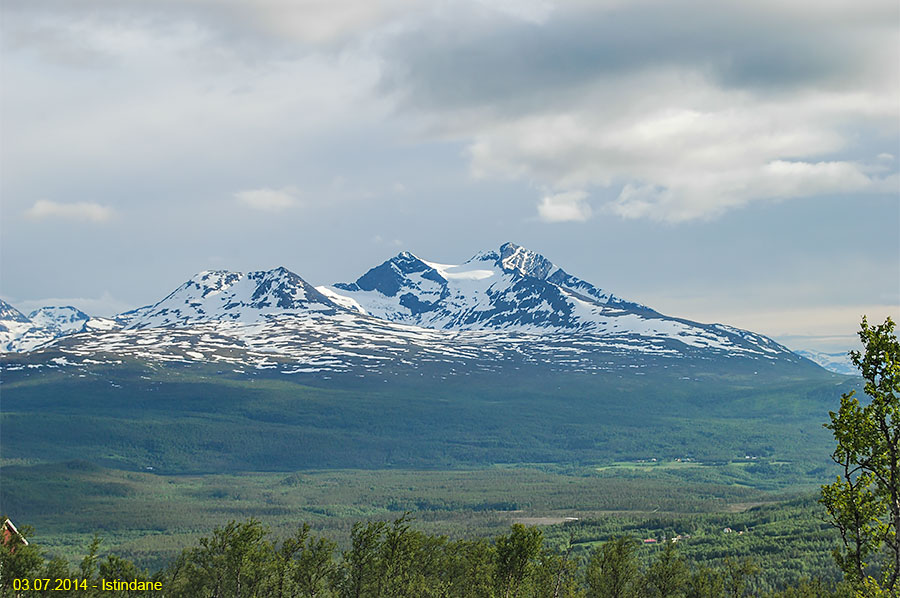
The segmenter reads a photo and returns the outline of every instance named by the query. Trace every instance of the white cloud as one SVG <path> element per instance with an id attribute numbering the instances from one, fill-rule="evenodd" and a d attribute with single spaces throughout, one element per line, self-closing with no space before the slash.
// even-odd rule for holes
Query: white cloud
<path id="1" fill-rule="evenodd" d="M 616 199 L 605 207 L 625 218 L 648 218 L 673 222 L 716 217 L 728 210 L 757 200 L 798 198 L 837 193 L 878 191 L 889 192 L 889 180 L 872 178 L 863 172 L 858 164 L 838 161 L 814 163 L 799 161 L 775 160 L 765 165 L 727 170 L 717 173 L 704 172 L 699 169 L 693 171 L 694 179 L 660 180 L 667 183 L 669 187 L 626 184 Z"/>
<path id="2" fill-rule="evenodd" d="M 860 161 L 820 159 L 848 149 L 853 139 L 842 127 L 847 121 L 885 125 L 886 133 L 896 128 L 896 109 L 889 98 L 856 91 L 790 95 L 770 99 L 720 88 L 699 73 L 667 71 L 635 75 L 597 85 L 561 108 L 494 121 L 473 122 L 473 139 L 468 151 L 474 176 L 521 179 L 558 188 L 620 188 L 618 198 L 606 207 L 624 218 L 649 218 L 674 222 L 713 217 L 753 201 L 794 198 L 837 193 L 891 192 L 892 173 L 879 174 L 885 167 Z"/>
<path id="3" fill-rule="evenodd" d="M 391 240 L 385 238 L 380 235 L 375 235 L 372 239 L 372 243 L 387 245 L 395 247 L 400 247 L 404 245 L 404 242 L 401 240 L 396 238 Z"/>
<path id="4" fill-rule="evenodd" d="M 281 189 L 262 188 L 253 190 L 247 190 L 235 193 L 234 196 L 240 203 L 251 208 L 259 210 L 275 212 L 284 210 L 298 205 L 297 194 L 297 190 L 293 187 L 288 187 Z"/>
<path id="5" fill-rule="evenodd" d="M 353 172 L 361 152 L 338 152 L 340 145 L 371 148 L 372 155 L 386 155 L 415 128 L 427 131 L 423 152 L 435 138 L 466 144 L 472 171 L 483 178 L 517 178 L 549 192 L 607 187 L 618 197 L 605 208 L 624 217 L 678 221 L 713 217 L 751 202 L 837 192 L 883 192 L 896 182 L 896 162 L 884 155 L 865 163 L 896 137 L 898 84 L 892 49 L 897 42 L 895 3 L 865 0 L 856 3 L 764 0 L 753 8 L 731 1 L 709 7 L 697 2 L 598 0 L 469 0 L 466 11 L 441 0 L 297 0 L 193 0 L 138 3 L 92 0 L 93 13 L 63 0 L 14 2 L 7 18 L 4 106 L 7 115 L 4 137 L 10 184 L 24 190 L 43 178 L 48 163 L 61 180 L 100 178 L 110 168 L 133 187 L 156 181 L 161 170 L 198 181 L 210 173 L 256 172 L 260 180 L 284 180 L 285 155 L 335 155 L 334 172 Z M 249 207 L 275 211 L 295 205 L 295 196 L 283 190 L 246 190 L 235 196 Z M 544 198 L 538 212 L 547 221 L 586 219 L 592 206 Z M 66 98 L 49 112 L 42 106 L 47 97 Z M 870 145 L 865 132 L 878 131 L 881 143 Z"/>
<path id="6" fill-rule="evenodd" d="M 401 47 L 399 66 L 389 63 L 395 87 L 412 108 L 425 109 L 434 136 L 465 142 L 472 172 L 478 179 L 507 178 L 554 190 L 607 188 L 619 198 L 607 207 L 624 217 L 679 221 L 714 217 L 749 203 L 837 193 L 888 193 L 896 166 L 883 157 L 872 159 L 898 137 L 898 83 L 896 60 L 886 58 L 898 44 L 897 30 L 884 24 L 897 21 L 897 6 L 875 0 L 856 5 L 828 1 L 821 11 L 810 11 L 810 3 L 763 2 L 759 8 L 728 1 L 712 7 L 699 2 L 671 3 L 657 0 L 624 3 L 615 10 L 585 2 L 559 2 L 533 26 L 474 19 L 471 27 L 436 29 L 439 34 L 410 36 Z"/>
<path id="7" fill-rule="evenodd" d="M 59 219 L 71 221 L 79 221 L 102 222 L 108 221 L 113 215 L 113 210 L 107 206 L 92 202 L 60 203 L 48 200 L 38 200 L 25 212 L 26 216 L 35 219 Z"/>
<path id="8" fill-rule="evenodd" d="M 575 190 L 544 196 L 538 206 L 538 214 L 542 221 L 549 222 L 584 221 L 590 218 L 592 214 L 591 206 L 586 202 L 588 195 L 585 191 Z"/>

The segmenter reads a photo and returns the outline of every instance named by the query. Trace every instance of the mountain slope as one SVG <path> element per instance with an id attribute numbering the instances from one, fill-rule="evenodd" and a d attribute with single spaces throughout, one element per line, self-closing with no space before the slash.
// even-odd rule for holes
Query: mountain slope
<path id="1" fill-rule="evenodd" d="M 693 347 L 760 355 L 788 355 L 790 350 L 763 336 L 723 325 L 708 325 L 665 316 L 644 305 L 623 299 L 567 273 L 541 255 L 507 242 L 499 250 L 480 253 L 461 265 L 447 265 L 426 261 L 406 251 L 370 270 L 353 283 L 340 283 L 320 289 L 334 301 L 382 319 L 431 328 L 462 330 L 503 330 L 527 333 L 561 333 L 591 334 L 609 338 L 659 340 Z"/>
<path id="2" fill-rule="evenodd" d="M 204 271 L 193 277 L 158 303 L 116 316 L 129 329 L 140 329 L 173 326 L 185 326 L 195 323 L 215 321 L 241 322 L 246 323 L 259 321 L 273 315 L 303 311 L 313 311 L 333 313 L 339 307 L 297 275 L 282 267 L 267 271 L 258 271 L 247 273 L 223 271 Z"/>
<path id="3" fill-rule="evenodd" d="M 106 318 L 94 318 L 71 306 L 46 306 L 32 312 L 27 317 L 9 304 L 0 300 L 0 353 L 8 352 L 14 353 L 31 351 L 64 336 L 85 332 L 106 331 L 118 328 L 120 324 L 114 320 Z"/>
<path id="4" fill-rule="evenodd" d="M 352 283 L 318 290 L 285 268 L 247 273 L 220 271 L 199 273 L 156 303 L 107 320 L 89 319 L 84 328 L 27 351 L 0 356 L 4 410 L 0 423 L 7 458 L 58 460 L 73 455 L 119 467 L 176 472 L 275 470 L 315 467 L 429 467 L 522 462 L 597 462 L 684 456 L 719 462 L 747 455 L 769 455 L 781 461 L 804 462 L 802 472 L 812 471 L 829 437 L 819 421 L 846 381 L 752 332 L 670 318 L 575 278 L 538 255 L 508 244 L 457 266 L 428 262 L 404 253 Z M 29 319 L 10 310 L 9 319 L 33 328 Z M 42 317 L 63 316 L 65 310 L 45 310 Z"/>
<path id="5" fill-rule="evenodd" d="M 58 307 L 54 306 L 47 306 L 34 311 L 27 316 L 33 325 L 46 331 L 54 336 L 59 336 L 83 331 L 86 323 L 90 320 L 90 316 L 71 306 Z"/>
<path id="6" fill-rule="evenodd" d="M 639 304 L 621 299 L 567 273 L 542 256 L 511 243 L 506 243 L 497 251 L 483 251 L 461 265 L 440 264 L 423 260 L 406 251 L 370 270 L 353 283 L 338 283 L 326 291 L 349 299 L 364 312 L 389 321 L 400 321 L 432 328 L 465 329 L 547 327 L 577 329 L 582 328 L 586 322 L 578 320 L 578 314 L 573 313 L 573 298 L 594 307 L 610 307 L 637 313 L 656 314 L 653 310 Z"/>
<path id="7" fill-rule="evenodd" d="M 0 352 L 6 352 L 23 350 L 27 350 L 39 343 L 32 344 L 30 341 L 27 348 L 23 349 L 19 348 L 19 340 L 28 335 L 33 335 L 37 332 L 34 324 L 23 314 L 7 302 L 0 300 Z M 45 342 L 51 338 L 49 336 L 40 341 Z"/>
<path id="8" fill-rule="evenodd" d="M 354 283 L 315 288 L 286 268 L 251 272 L 208 271 L 197 274 L 157 303 L 118 315 L 112 320 L 90 319 L 70 307 L 41 310 L 34 315 L 57 323 L 38 328 L 42 341 L 25 347 L 33 350 L 28 359 L 7 359 L 6 368 L 121 362 L 123 358 L 154 362 L 215 363 L 292 373 L 353 372 L 362 375 L 387 371 L 421 372 L 460 372 L 524 366 L 588 372 L 705 362 L 707 368 L 759 370 L 758 362 L 814 367 L 811 363 L 764 336 L 726 326 L 702 324 L 663 315 L 648 307 L 619 297 L 573 276 L 540 255 L 508 242 L 497 251 L 482 252 L 460 266 L 427 262 L 406 251 L 367 272 Z M 721 360 L 750 359 L 746 365 L 726 365 Z"/>

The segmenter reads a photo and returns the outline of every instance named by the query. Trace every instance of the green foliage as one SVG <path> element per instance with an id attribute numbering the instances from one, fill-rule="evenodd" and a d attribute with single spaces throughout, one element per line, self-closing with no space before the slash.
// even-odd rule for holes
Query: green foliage
<path id="1" fill-rule="evenodd" d="M 364 524 L 359 522 L 354 525 L 351 537 L 352 548 L 343 554 L 344 566 L 344 576 L 341 586 L 341 598 L 362 598 L 366 596 L 373 595 L 381 579 L 379 568 L 379 549 L 385 526 L 384 522 L 369 522 Z"/>
<path id="2" fill-rule="evenodd" d="M 723 575 L 717 571 L 707 566 L 702 565 L 693 571 L 687 584 L 686 593 L 687 598 L 724 598 L 725 594 Z"/>
<path id="3" fill-rule="evenodd" d="M 864 390 L 871 400 L 863 406 L 853 391 L 843 394 L 838 413 L 830 412 L 831 423 L 824 425 L 832 431 L 837 445 L 831 458 L 841 467 L 841 474 L 833 484 L 822 487 L 822 503 L 826 506 L 832 523 L 840 532 L 843 548 L 834 552 L 835 560 L 853 586 L 864 595 L 895 595 L 900 586 L 900 473 L 900 345 L 894 332 L 895 323 L 889 318 L 881 325 L 872 326 L 863 318 L 859 335 L 865 347 L 864 353 L 851 352 L 851 360 L 860 369 L 865 382 Z"/>
<path id="4" fill-rule="evenodd" d="M 89 546 L 88 553 L 81 562 L 80 569 L 80 578 L 87 580 L 92 582 L 95 578 L 95 574 L 97 570 L 98 554 L 101 540 L 97 534 L 95 533 Z"/>
<path id="5" fill-rule="evenodd" d="M 639 594 L 639 572 L 638 561 L 635 553 L 636 543 L 632 538 L 623 536 L 603 544 L 594 552 L 589 561 L 586 573 L 586 582 L 589 598 L 637 598 Z"/>
<path id="6" fill-rule="evenodd" d="M 284 541 L 280 550 L 276 551 L 278 567 L 278 592 L 272 594 L 278 598 L 293 595 L 289 592 L 287 580 L 293 581 L 297 594 L 305 598 L 312 598 L 325 595 L 326 591 L 338 574 L 338 570 L 333 560 L 338 545 L 326 537 L 315 538 L 310 535 L 310 526 L 304 523 L 298 530 L 295 536 Z"/>
<path id="7" fill-rule="evenodd" d="M 13 585 L 13 579 L 29 578 L 35 575 L 40 569 L 43 564 L 43 559 L 37 547 L 32 544 L 26 544 L 27 538 L 34 531 L 28 526 L 22 526 L 18 534 L 13 534 L 7 543 L 0 542 L 0 596 L 14 596 Z M 0 520 L 0 534 L 8 518 L 3 516 Z"/>
<path id="8" fill-rule="evenodd" d="M 803 578 L 819 578 L 828 583 L 837 581 L 841 575 L 831 556 L 831 550 L 839 541 L 837 532 L 823 520 L 826 511 L 811 496 L 800 500 L 754 507 L 742 512 L 693 515 L 665 514 L 645 515 L 625 514 L 587 519 L 545 529 L 546 542 L 554 546 L 564 546 L 571 537 L 574 557 L 585 559 L 602 543 L 626 534 L 641 539 L 679 538 L 676 549 L 695 570 L 703 567 L 722 572 L 726 570 L 726 558 L 737 562 L 751 558 L 762 571 L 753 576 L 750 587 L 754 592 L 773 591 L 796 584 Z M 659 543 L 642 543 L 637 549 L 638 560 L 649 570 L 666 545 Z M 723 584 L 720 593 L 724 592 L 724 579 L 706 581 Z"/>
<path id="9" fill-rule="evenodd" d="M 517 598 L 522 595 L 523 586 L 532 574 L 535 563 L 540 553 L 543 541 L 542 533 L 536 528 L 528 528 L 520 524 L 514 524 L 509 535 L 499 537 L 496 542 L 495 555 L 495 577 L 497 581 L 497 595 L 503 598 Z"/>
<path id="10" fill-rule="evenodd" d="M 145 571 L 141 571 L 130 561 L 112 554 L 110 554 L 99 564 L 98 578 L 104 580 L 119 580 L 125 582 L 129 582 L 133 580 L 144 581 L 148 581 L 148 577 Z M 133 592 L 126 590 L 106 590 L 101 592 L 100 596 L 109 597 L 118 597 L 131 596 Z"/>
<path id="11" fill-rule="evenodd" d="M 547 548 L 542 549 L 533 577 L 534 595 L 542 597 L 579 596 L 581 595 L 578 571 L 578 562 L 570 556 L 572 547 L 570 542 L 564 554 L 558 554 Z"/>
<path id="12" fill-rule="evenodd" d="M 852 598 L 853 595 L 849 588 L 845 586 L 835 589 L 831 589 L 819 580 L 814 580 L 806 579 L 801 581 L 795 586 L 789 587 L 777 592 L 768 593 L 764 598 Z"/>
<path id="13" fill-rule="evenodd" d="M 359 520 L 393 520 L 392 503 L 427 505 L 427 509 L 414 512 L 416 531 L 467 539 L 464 546 L 451 542 L 445 550 L 455 552 L 454 560 L 443 559 L 447 580 L 466 579 L 464 587 L 490 587 L 479 595 L 492 593 L 494 562 L 469 555 L 485 551 L 485 539 L 509 533 L 511 523 L 542 524 L 544 551 L 560 557 L 570 550 L 570 561 L 581 567 L 600 543 L 625 534 L 639 539 L 689 536 L 677 542 L 678 550 L 689 562 L 722 569 L 725 557 L 753 557 L 763 570 L 757 587 L 768 592 L 796 583 L 805 576 L 836 582 L 840 574 L 830 552 L 840 542 L 838 532 L 823 520 L 827 511 L 811 496 L 786 502 L 785 497 L 738 486 L 685 482 L 678 474 L 654 473 L 626 479 L 577 469 L 565 474 L 548 469 L 498 467 L 473 471 L 349 471 L 200 476 L 166 476 L 83 467 L 76 464 L 3 467 L 0 493 L 18 520 L 33 522 L 42 532 L 38 540 L 52 556 L 63 556 L 76 571 L 94 531 L 104 534 L 101 549 L 134 561 L 140 567 L 155 570 L 178 558 L 184 546 L 196 545 L 200 536 L 209 536 L 222 520 L 251 517 L 266 522 L 275 537 L 289 539 L 296 536 L 298 519 L 310 525 L 308 542 L 326 536 L 345 550 L 349 549 L 352 525 Z M 650 566 L 663 543 L 640 545 L 636 551 L 643 566 Z M 505 499 L 520 503 L 520 512 L 484 510 L 478 505 Z M 108 497 L 91 491 L 106 485 L 126 485 L 129 497 Z M 227 498 L 208 498 L 210 488 L 227 489 Z M 533 584 L 556 585 L 556 571 L 552 582 L 532 577 Z M 479 563 L 473 570 L 463 563 Z M 565 517 L 579 518 L 562 524 Z"/>
<path id="14" fill-rule="evenodd" d="M 411 519 L 406 515 L 389 522 L 359 522 L 353 527 L 349 548 L 338 557 L 333 540 L 313 536 L 310 526 L 300 525 L 292 535 L 278 541 L 259 521 L 234 522 L 215 529 L 211 535 L 199 539 L 168 566 L 149 577 L 129 561 L 109 553 L 101 560 L 97 538 L 86 548 L 85 571 L 96 565 L 92 580 L 159 580 L 166 596 L 174 598 L 340 598 L 585 598 L 590 597 L 653 598 L 737 598 L 747 596 L 774 598 L 852 598 L 845 587 L 836 588 L 819 579 L 806 579 L 775 591 L 762 589 L 760 569 L 748 559 L 727 557 L 714 567 L 688 557 L 680 544 L 669 542 L 648 555 L 633 538 L 622 536 L 599 543 L 587 554 L 586 561 L 574 557 L 573 541 L 561 551 L 547 547 L 542 531 L 517 524 L 492 540 L 454 540 L 413 529 Z M 35 559 L 18 573 L 30 578 L 64 579 L 77 576 L 63 560 L 42 561 L 39 550 L 34 548 Z M 160 595 L 157 591 L 88 589 L 58 592 L 27 590 L 18 593 L 19 597 L 50 596 L 97 598 L 102 596 L 143 597 Z M 4 588 L 2 596 L 14 595 Z"/>
<path id="15" fill-rule="evenodd" d="M 686 593 L 690 576 L 690 569 L 685 559 L 678 549 L 676 543 L 670 541 L 665 543 L 664 549 L 659 553 L 648 569 L 645 578 L 645 595 L 649 597 L 670 598 L 682 598 Z"/>
<path id="16" fill-rule="evenodd" d="M 505 530 L 517 519 L 535 516 L 594 518 L 614 513 L 625 516 L 651 512 L 689 514 L 710 513 L 780 500 L 782 496 L 731 483 L 728 477 L 714 483 L 721 475 L 715 466 L 702 466 L 705 482 L 693 477 L 685 479 L 681 470 L 652 471 L 631 477 L 599 472 L 594 467 L 500 466 L 475 470 L 439 471 L 316 471 L 178 476 L 107 469 L 80 462 L 1 467 L 0 504 L 18 520 L 31 522 L 42 530 L 41 544 L 77 566 L 85 536 L 102 529 L 105 548 L 134 560 L 142 567 L 157 568 L 225 520 L 252 517 L 266 522 L 276 534 L 287 537 L 295 532 L 298 518 L 310 523 L 313 530 L 331 533 L 343 550 L 348 546 L 351 524 L 362 519 L 390 519 L 410 510 L 421 528 L 434 533 L 487 537 Z M 518 512 L 510 512 L 506 503 L 516 503 Z M 111 495 L 105 491 L 111 487 L 122 489 Z"/>
<path id="17" fill-rule="evenodd" d="M 211 538 L 201 538 L 198 547 L 187 550 L 178 561 L 171 576 L 170 587 L 171 596 L 189 598 L 203 596 L 215 596 L 221 598 L 239 598 L 243 596 L 259 596 L 266 583 L 267 566 L 273 559 L 272 545 L 264 541 L 267 531 L 260 522 L 252 519 L 244 523 L 230 522 L 223 528 L 216 528 Z"/>
<path id="18" fill-rule="evenodd" d="M 748 583 L 753 576 L 760 571 L 759 567 L 750 558 L 739 559 L 725 558 L 724 583 L 725 595 L 729 598 L 740 598 L 744 596 L 747 588 Z"/>

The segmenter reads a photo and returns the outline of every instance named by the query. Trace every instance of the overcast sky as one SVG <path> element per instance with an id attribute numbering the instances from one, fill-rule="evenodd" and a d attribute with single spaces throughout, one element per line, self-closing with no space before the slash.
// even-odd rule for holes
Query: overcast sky
<path id="1" fill-rule="evenodd" d="M 97 316 L 157 301 L 200 269 L 256 270 L 284 265 L 316 285 L 352 279 L 403 249 L 442 263 L 460 263 L 478 251 L 512 241 L 540 252 L 574 275 L 660 311 L 705 322 L 719 321 L 768 334 L 796 349 L 846 350 L 862 316 L 900 318 L 900 8 L 896 0 L 718 0 L 714 2 L 655 0 L 388 0 L 144 0 L 4 0 L 0 25 L 0 295 L 25 312 L 44 304 L 71 304 Z"/>

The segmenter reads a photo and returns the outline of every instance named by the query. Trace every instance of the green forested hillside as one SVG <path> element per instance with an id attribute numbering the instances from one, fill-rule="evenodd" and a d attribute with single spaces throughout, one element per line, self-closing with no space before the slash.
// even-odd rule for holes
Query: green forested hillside
<path id="1" fill-rule="evenodd" d="M 395 372 L 376 381 L 352 375 L 293 377 L 256 372 L 230 373 L 205 366 L 122 364 L 114 368 L 19 370 L 3 374 L 1 432 L 3 439 L 0 510 L 18 522 L 36 525 L 38 542 L 61 563 L 77 564 L 94 533 L 103 538 L 102 549 L 156 571 L 228 521 L 262 520 L 274 539 L 288 537 L 300 522 L 347 550 L 353 546 L 355 522 L 390 521 L 409 511 L 421 545 L 487 550 L 487 568 L 496 566 L 492 544 L 476 540 L 506 534 L 513 523 L 542 525 L 542 551 L 553 563 L 569 552 L 575 588 L 586 585 L 589 558 L 601 544 L 623 535 L 637 539 L 635 558 L 647 571 L 662 540 L 680 535 L 679 549 L 700 575 L 704 566 L 720 572 L 739 565 L 738 557 L 750 554 L 765 572 L 747 580 L 760 591 L 779 588 L 810 573 L 829 581 L 836 577 L 829 558 L 835 535 L 822 526 L 815 502 L 784 503 L 798 492 L 808 492 L 831 476 L 830 435 L 822 426 L 824 415 L 856 381 L 812 368 L 759 372 L 750 366 L 724 369 L 719 362 L 674 373 L 663 367 L 627 374 L 621 369 L 594 374 L 523 368 L 514 373 Z M 460 541 L 439 540 L 440 533 Z"/>
<path id="2" fill-rule="evenodd" d="M 721 364 L 674 373 L 665 368 L 636 373 L 577 374 L 524 368 L 516 373 L 400 376 L 374 380 L 348 376 L 293 378 L 281 375 L 237 375 L 202 367 L 171 366 L 159 368 L 132 363 L 110 369 L 7 372 L 4 376 L 2 421 L 5 462 L 54 462 L 77 458 L 117 468 L 172 473 L 216 473 L 234 471 L 286 471 L 307 468 L 415 468 L 442 469 L 504 463 L 552 463 L 599 464 L 626 461 L 686 458 L 705 463 L 757 457 L 742 481 L 766 486 L 799 479 L 818 480 L 827 459 L 830 434 L 821 427 L 824 417 L 853 380 L 812 368 L 800 378 L 796 372 L 717 371 Z"/>

